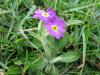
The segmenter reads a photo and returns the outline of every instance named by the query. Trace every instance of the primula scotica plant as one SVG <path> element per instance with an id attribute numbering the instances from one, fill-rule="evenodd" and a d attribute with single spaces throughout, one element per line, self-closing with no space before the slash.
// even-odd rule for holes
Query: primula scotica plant
<path id="1" fill-rule="evenodd" d="M 0 0 L 0 75 L 100 75 L 100 0 Z"/>
<path id="2" fill-rule="evenodd" d="M 66 44 L 67 40 L 66 42 L 67 37 L 66 28 L 67 24 L 66 26 L 67 22 L 66 24 L 65 21 L 58 16 L 57 17 L 56 11 L 50 8 L 48 8 L 47 11 L 43 10 L 38 10 L 34 11 L 33 19 L 34 18 L 36 18 L 40 20 L 40 22 L 38 26 L 41 38 L 42 44 L 44 49 L 44 53 L 45 52 L 43 56 L 42 61 L 43 64 L 41 66 L 43 67 L 41 68 L 42 70 L 45 69 L 45 71 L 49 74 L 53 75 L 54 72 L 55 75 L 59 75 L 59 73 L 55 66 L 54 65 L 55 63 L 60 62 L 68 62 L 66 63 L 72 62 L 78 59 L 79 59 L 80 55 L 79 53 L 75 52 L 70 52 L 64 53 L 58 56 L 57 55 L 61 52 L 60 49 L 64 47 L 63 46 Z M 59 46 L 59 45 L 62 41 L 63 43 L 63 45 Z M 40 69 L 38 65 L 37 63 L 37 65 L 39 69 Z M 58 44 L 55 43 L 58 41 Z M 49 36 L 50 33 L 51 36 Z M 40 61 L 39 59 L 38 63 Z M 37 62 L 35 62 L 36 65 Z M 56 70 L 55 72 L 53 71 Z M 47 34 L 48 32 L 49 34 Z M 50 39 L 52 40 L 49 40 Z"/>

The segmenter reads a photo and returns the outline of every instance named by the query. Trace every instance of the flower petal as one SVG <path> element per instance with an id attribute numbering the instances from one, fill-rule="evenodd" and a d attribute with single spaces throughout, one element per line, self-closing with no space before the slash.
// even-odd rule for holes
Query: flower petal
<path id="1" fill-rule="evenodd" d="M 38 10 L 33 12 L 36 14 L 40 14 L 46 11 L 42 10 Z"/>

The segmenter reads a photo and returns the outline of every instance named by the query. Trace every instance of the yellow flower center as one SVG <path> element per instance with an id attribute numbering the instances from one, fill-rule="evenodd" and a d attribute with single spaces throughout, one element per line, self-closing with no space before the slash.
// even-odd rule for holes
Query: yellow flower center
<path id="1" fill-rule="evenodd" d="M 43 12 L 42 15 L 44 17 L 48 17 L 50 15 L 46 12 Z"/>
<path id="2" fill-rule="evenodd" d="M 52 25 L 52 30 L 56 32 L 57 30 L 58 32 L 58 28 L 57 25 Z"/>

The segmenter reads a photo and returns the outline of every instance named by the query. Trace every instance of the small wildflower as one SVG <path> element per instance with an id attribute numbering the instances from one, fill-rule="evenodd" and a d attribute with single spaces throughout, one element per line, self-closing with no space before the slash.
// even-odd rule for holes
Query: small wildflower
<path id="1" fill-rule="evenodd" d="M 45 26 L 51 36 L 56 37 L 54 38 L 59 39 L 63 37 L 65 32 L 66 32 L 65 22 L 60 18 L 56 15 L 56 13 L 53 9 L 49 8 L 48 7 L 47 11 L 43 10 L 38 10 L 34 12 L 36 14 L 32 17 L 37 18 L 40 20 L 44 21 L 45 22 Z"/>
<path id="2" fill-rule="evenodd" d="M 48 7 L 47 11 L 43 10 L 38 10 L 34 12 L 34 16 L 32 17 L 37 18 L 46 22 L 51 19 L 55 17 L 56 15 L 56 13 L 53 9 L 49 8 Z"/>
<path id="3" fill-rule="evenodd" d="M 65 23 L 63 20 L 58 17 L 56 17 L 55 16 L 54 21 L 50 22 L 52 21 L 47 21 L 49 22 L 45 24 L 45 26 L 47 29 L 50 35 L 56 38 L 57 39 L 59 39 L 63 37 L 65 32 L 66 32 Z"/>

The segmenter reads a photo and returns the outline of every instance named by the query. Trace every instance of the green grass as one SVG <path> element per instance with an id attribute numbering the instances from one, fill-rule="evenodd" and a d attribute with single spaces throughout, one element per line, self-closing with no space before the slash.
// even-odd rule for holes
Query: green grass
<path id="1" fill-rule="evenodd" d="M 7 75 L 100 75 L 100 0 L 0 0 L 0 75 L 4 72 Z M 32 16 L 33 15 L 35 10 L 37 10 L 41 8 L 45 9 L 49 8 L 50 7 L 56 10 L 57 14 L 58 15 L 65 20 L 67 32 L 65 34 L 64 38 L 57 40 L 47 34 L 47 32 L 43 26 L 43 22 L 40 21 L 36 19 L 33 19 Z"/>

